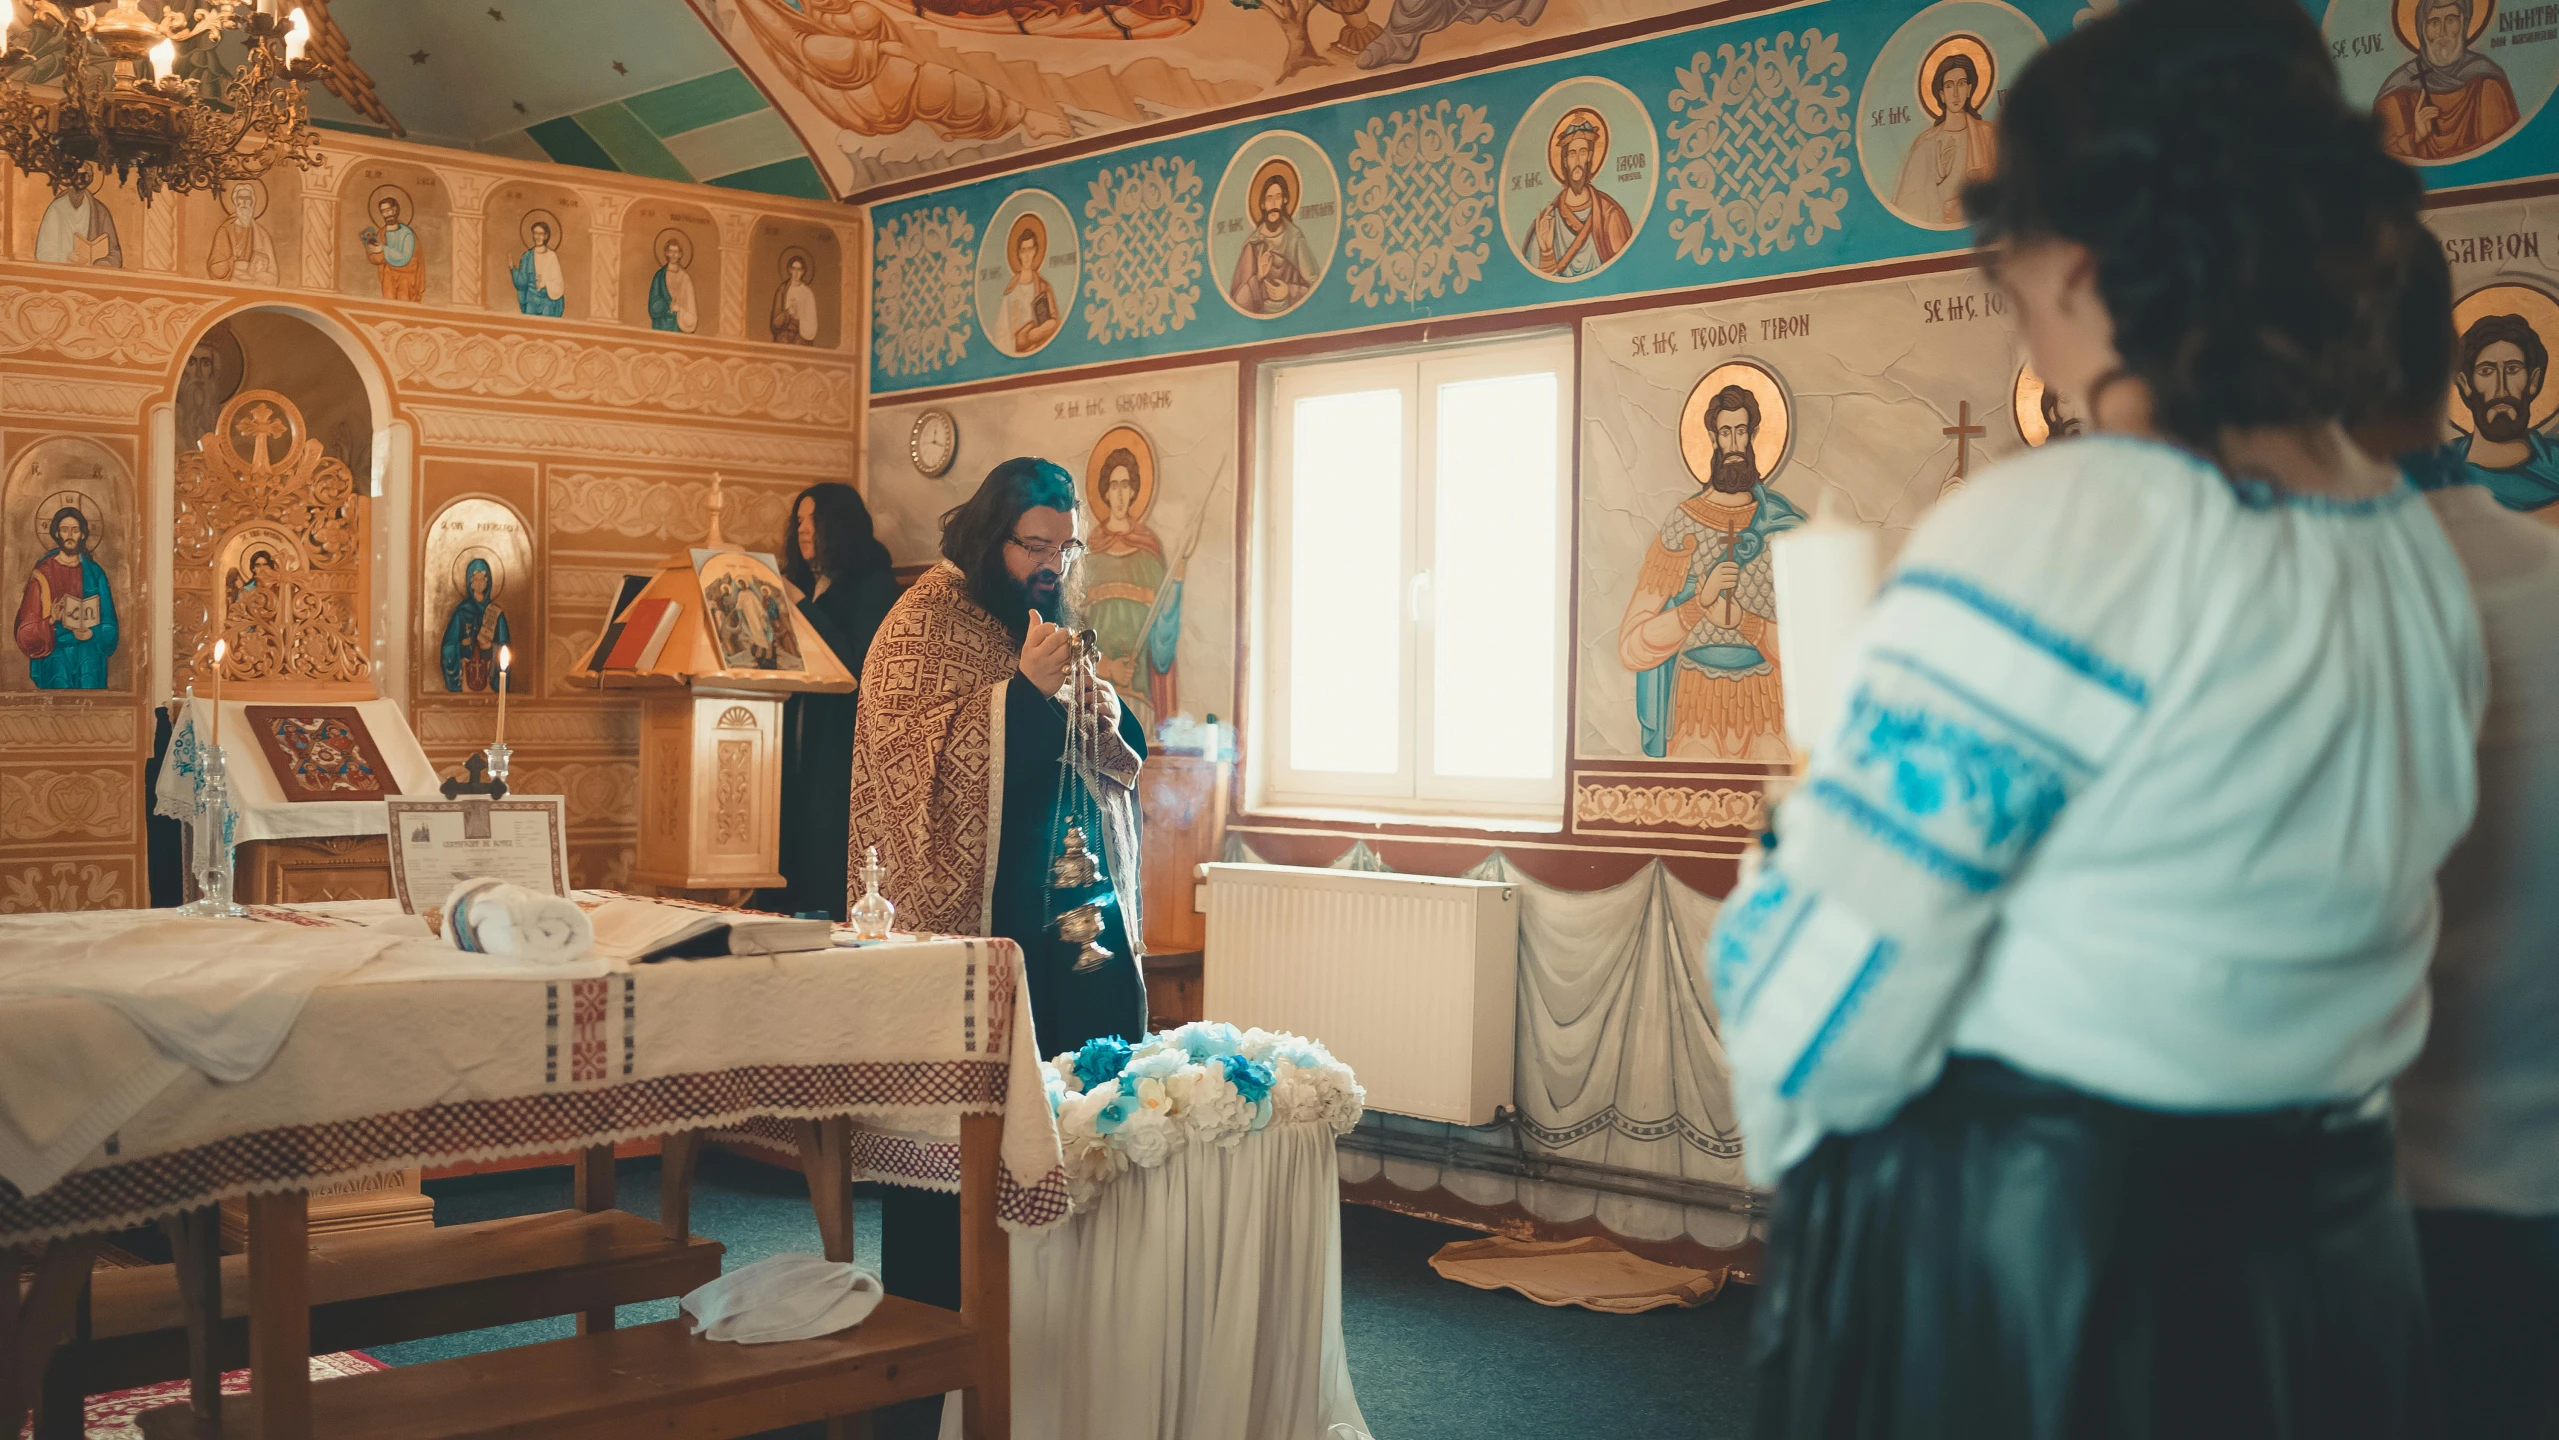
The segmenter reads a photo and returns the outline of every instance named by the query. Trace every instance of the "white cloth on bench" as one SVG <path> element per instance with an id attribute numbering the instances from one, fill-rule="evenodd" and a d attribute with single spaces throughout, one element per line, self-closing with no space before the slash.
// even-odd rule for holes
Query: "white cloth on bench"
<path id="1" fill-rule="evenodd" d="M 783 1253 L 749 1264 L 694 1289 L 681 1297 L 681 1309 L 693 1319 L 692 1333 L 714 1340 L 741 1343 L 769 1343 L 814 1338 L 856 1326 L 876 1308 L 884 1293 L 877 1273 L 808 1253 Z"/>

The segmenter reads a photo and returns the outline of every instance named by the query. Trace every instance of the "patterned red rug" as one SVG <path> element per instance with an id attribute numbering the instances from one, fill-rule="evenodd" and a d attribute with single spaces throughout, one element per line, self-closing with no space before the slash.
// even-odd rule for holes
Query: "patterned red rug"
<path id="1" fill-rule="evenodd" d="M 147 1410 L 186 1401 L 187 1382 L 179 1380 L 89 1397 L 86 1408 L 85 1429 L 87 1440 L 141 1440 L 136 1418 Z M 385 1363 L 357 1350 L 311 1358 L 310 1373 L 315 1380 L 358 1375 L 389 1368 Z M 242 1369 L 225 1374 L 221 1388 L 226 1395 L 247 1393 L 249 1386 L 249 1371 Z M 22 1436 L 32 1436 L 31 1426 L 21 1432 Z"/>

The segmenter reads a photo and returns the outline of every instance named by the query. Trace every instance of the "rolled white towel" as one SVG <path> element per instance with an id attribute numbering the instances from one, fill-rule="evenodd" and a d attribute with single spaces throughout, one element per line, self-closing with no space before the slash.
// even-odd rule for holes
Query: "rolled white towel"
<path id="1" fill-rule="evenodd" d="M 459 950 L 536 963 L 560 963 L 582 959 L 594 944 L 593 926 L 584 911 L 571 899 L 543 894 L 488 877 L 463 881 L 450 892 L 442 909 L 442 932 L 448 944 Z"/>
<path id="2" fill-rule="evenodd" d="M 730 1272 L 682 1296 L 681 1308 L 694 1319 L 693 1333 L 718 1341 L 765 1343 L 814 1338 L 857 1325 L 877 1306 L 884 1292 L 878 1276 L 871 1271 L 804 1253 L 783 1253 Z"/>

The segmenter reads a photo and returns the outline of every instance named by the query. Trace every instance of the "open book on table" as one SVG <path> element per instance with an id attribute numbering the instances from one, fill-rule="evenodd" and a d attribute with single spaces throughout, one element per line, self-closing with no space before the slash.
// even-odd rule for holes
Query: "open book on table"
<path id="1" fill-rule="evenodd" d="M 829 920 L 746 914 L 626 897 L 612 899 L 588 911 L 595 937 L 592 956 L 628 962 L 741 955 L 773 954 L 828 949 L 832 941 L 832 926 Z"/>

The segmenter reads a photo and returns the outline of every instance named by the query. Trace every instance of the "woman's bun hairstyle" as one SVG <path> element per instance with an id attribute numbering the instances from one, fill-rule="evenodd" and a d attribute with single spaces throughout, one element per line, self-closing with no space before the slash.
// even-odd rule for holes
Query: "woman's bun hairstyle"
<path id="1" fill-rule="evenodd" d="M 2413 171 L 2383 153 L 2374 120 L 2345 102 L 2323 37 L 2297 0 L 2136 0 L 2051 45 L 2026 67 L 2003 104 L 1998 172 L 1964 196 L 1981 245 L 2067 239 L 2089 248 L 2125 370 L 2148 384 L 2161 430 L 2209 453 L 2225 427 L 2313 424 L 2366 412 L 2378 397 L 2411 393 L 2400 301 L 2417 249 L 2434 244 L 2416 216 L 2423 189 Z"/>

